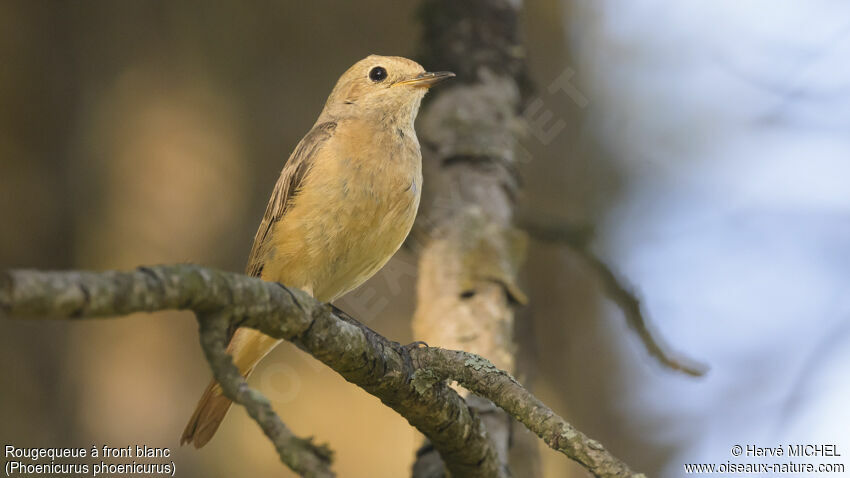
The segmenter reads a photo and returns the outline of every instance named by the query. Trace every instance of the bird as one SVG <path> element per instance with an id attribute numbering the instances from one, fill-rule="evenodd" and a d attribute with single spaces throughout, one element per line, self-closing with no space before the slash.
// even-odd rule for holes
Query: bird
<path id="1" fill-rule="evenodd" d="M 423 98 L 430 87 L 455 75 L 448 71 L 428 72 L 417 62 L 403 57 L 371 55 L 356 63 L 343 73 L 332 90 L 316 122 L 295 148 L 284 165 L 254 239 L 245 274 L 304 290 L 321 302 L 330 302 L 357 287 L 382 268 L 403 243 L 411 229 L 419 206 L 422 183 L 421 149 L 413 126 Z M 231 405 L 214 378 L 205 390 L 181 437 L 181 444 L 191 443 L 198 449 L 211 440 Z M 227 348 L 240 372 L 247 379 L 258 363 L 281 341 L 249 328 L 239 328 L 233 333 Z"/>

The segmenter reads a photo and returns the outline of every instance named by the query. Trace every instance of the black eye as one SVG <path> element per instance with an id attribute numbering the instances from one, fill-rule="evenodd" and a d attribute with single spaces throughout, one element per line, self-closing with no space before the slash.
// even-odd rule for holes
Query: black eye
<path id="1" fill-rule="evenodd" d="M 387 72 L 384 67 L 377 66 L 372 69 L 369 73 L 369 77 L 372 81 L 376 82 L 380 82 L 384 80 L 387 76 Z"/>

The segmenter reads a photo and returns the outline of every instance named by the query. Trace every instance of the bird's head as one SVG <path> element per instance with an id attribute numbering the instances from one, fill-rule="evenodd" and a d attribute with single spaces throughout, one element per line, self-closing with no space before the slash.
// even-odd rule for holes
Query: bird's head
<path id="1" fill-rule="evenodd" d="M 431 86 L 455 75 L 450 72 L 426 72 L 423 67 L 414 61 L 402 57 L 370 55 L 352 66 L 341 76 L 327 101 L 323 115 L 327 114 L 335 117 L 358 116 L 380 119 L 384 121 L 413 121 L 419 108 L 422 98 Z"/>

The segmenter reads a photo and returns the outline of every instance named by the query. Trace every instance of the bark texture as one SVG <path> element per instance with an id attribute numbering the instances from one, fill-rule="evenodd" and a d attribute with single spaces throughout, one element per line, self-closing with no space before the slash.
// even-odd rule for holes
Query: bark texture
<path id="1" fill-rule="evenodd" d="M 414 336 L 432 345 L 470 351 L 490 358 L 498 368 L 516 373 L 513 305 L 527 300 L 517 284 L 517 271 L 524 258 L 525 235 L 513 227 L 513 210 L 519 183 L 516 168 L 516 143 L 525 126 L 520 114 L 526 81 L 524 55 L 519 30 L 520 0 L 425 0 L 420 12 L 424 29 L 421 60 L 428 68 L 455 71 L 458 82 L 436 90 L 421 112 L 417 132 L 422 143 L 425 179 L 423 209 L 414 234 L 421 245 L 416 310 L 413 321 Z M 488 399 L 468 395 L 467 400 L 483 419 L 503 465 L 507 468 L 509 446 L 511 442 L 511 419 Z M 431 449 L 426 446 L 419 451 L 414 477 L 431 478 L 442 476 Z"/>

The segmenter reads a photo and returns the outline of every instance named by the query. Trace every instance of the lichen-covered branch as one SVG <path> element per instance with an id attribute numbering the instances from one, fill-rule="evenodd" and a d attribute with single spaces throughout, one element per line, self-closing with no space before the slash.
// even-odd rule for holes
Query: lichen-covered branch
<path id="1" fill-rule="evenodd" d="M 327 446 L 313 444 L 311 439 L 304 439 L 294 435 L 273 410 L 268 399 L 258 391 L 248 387 L 246 380 L 238 371 L 226 349 L 231 316 L 225 311 L 214 313 L 198 313 L 201 346 L 210 365 L 216 380 L 221 387 L 224 394 L 234 402 L 243 406 L 251 418 L 256 421 L 273 444 L 282 462 L 301 476 L 312 478 L 332 478 L 336 476 L 331 470 L 332 452 Z"/>
<path id="2" fill-rule="evenodd" d="M 588 437 L 559 416 L 527 390 L 508 373 L 495 367 L 489 360 L 470 353 L 436 348 L 411 351 L 413 362 L 417 369 L 413 379 L 421 389 L 440 380 L 454 380 L 466 388 L 492 401 L 539 436 L 549 446 L 578 462 L 597 477 L 643 477 L 643 474 L 636 474 L 624 463 L 609 453 L 599 442 Z"/>
<path id="3" fill-rule="evenodd" d="M 505 373 L 480 356 L 434 348 L 408 348 L 384 338 L 353 319 L 301 291 L 251 277 L 188 265 L 144 267 L 130 272 L 68 272 L 10 271 L 0 274 L 0 315 L 7 317 L 83 319 L 171 309 L 194 310 L 201 325 L 202 346 L 215 375 L 228 397 L 243 405 L 273 441 L 284 462 L 306 476 L 333 476 L 317 467 L 312 475 L 307 473 L 307 460 L 327 458 L 327 450 L 291 436 L 266 399 L 242 380 L 225 351 L 226 330 L 231 324 L 256 328 L 273 337 L 291 341 L 404 416 L 413 425 L 428 437 L 454 478 L 507 476 L 478 416 L 455 391 L 444 382 L 452 379 L 497 404 L 540 436 L 551 446 L 575 459 L 599 477 L 637 476 L 594 441 L 579 433 Z M 295 449 L 280 449 L 286 442 Z"/>
<path id="4" fill-rule="evenodd" d="M 196 311 L 201 327 L 200 340 L 215 377 L 227 397 L 244 407 L 273 443 L 282 462 L 294 471 L 305 477 L 330 478 L 336 476 L 330 469 L 332 453 L 330 449 L 294 435 L 273 411 L 268 400 L 257 391 L 250 389 L 226 352 L 226 332 L 229 322 L 229 313 L 267 315 L 274 306 L 261 288 L 241 286 L 242 282 L 238 276 L 190 266 L 140 268 L 132 272 L 65 272 L 11 271 L 0 275 L 0 311 L 3 315 L 15 317 L 49 318 L 62 317 L 74 319 L 105 317 L 129 314 L 135 312 L 171 309 L 188 309 Z M 280 303 L 285 309 L 288 304 Z"/>
<path id="5" fill-rule="evenodd" d="M 632 290 L 590 247 L 591 231 L 587 228 L 564 225 L 557 227 L 551 225 L 525 221 L 520 224 L 532 237 L 541 241 L 562 243 L 582 258 L 600 280 L 606 293 L 617 305 L 623 313 L 629 326 L 636 332 L 650 355 L 665 367 L 693 376 L 702 376 L 709 370 L 706 365 L 672 351 L 657 334 L 652 332 L 650 325 L 642 310 L 640 299 Z"/>
<path id="6" fill-rule="evenodd" d="M 399 344 L 388 340 L 349 318 L 335 315 L 330 306 L 320 303 L 304 292 L 255 278 L 188 265 L 146 267 L 130 272 L 64 272 L 10 271 L 0 275 L 0 313 L 7 316 L 43 318 L 57 317 L 76 318 L 103 317 L 169 309 L 193 310 L 203 321 L 212 314 L 226 314 L 239 326 L 253 327 L 273 337 L 291 341 L 398 412 L 430 439 L 454 477 L 490 478 L 505 476 L 495 451 L 487 437 L 480 419 L 454 390 L 444 385 L 433 387 L 423 394 L 410 385 L 409 378 L 413 373 L 409 352 Z M 273 430 L 277 426 L 266 422 L 277 419 L 273 414 L 257 413 L 264 430 Z M 256 397 L 256 391 L 230 390 L 237 399 Z M 223 372 L 214 369 L 222 366 L 221 357 L 213 354 L 211 364 L 217 377 Z M 213 350 L 205 343 L 207 353 Z"/>

